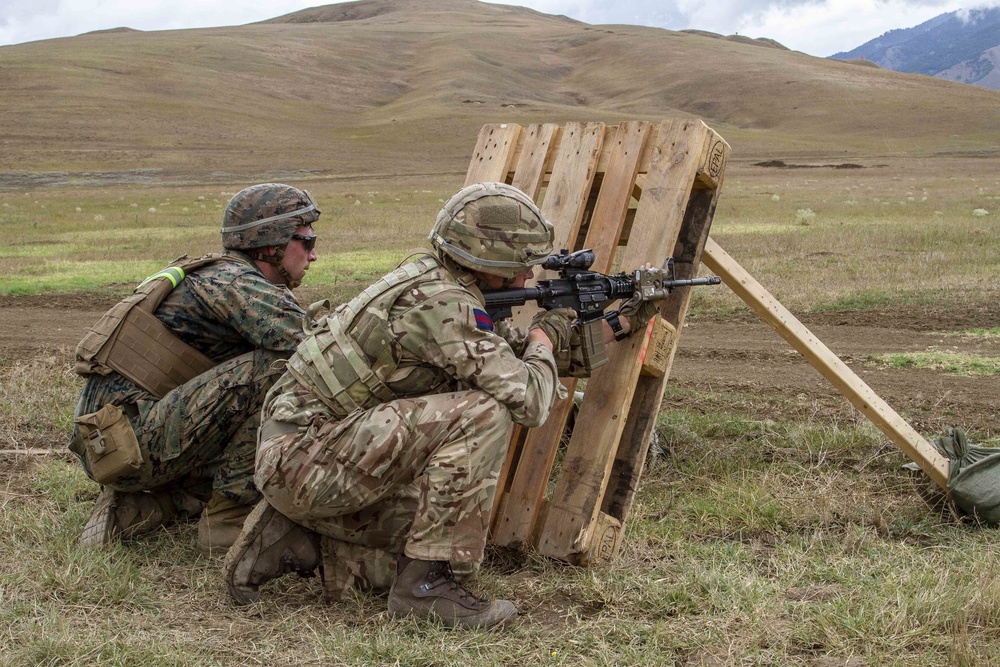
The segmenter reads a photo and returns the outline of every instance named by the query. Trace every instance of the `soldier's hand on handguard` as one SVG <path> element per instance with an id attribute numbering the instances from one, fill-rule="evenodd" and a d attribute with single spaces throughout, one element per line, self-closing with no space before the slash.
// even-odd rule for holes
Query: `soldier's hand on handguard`
<path id="1" fill-rule="evenodd" d="M 621 303 L 619 311 L 619 316 L 628 322 L 628 331 L 632 332 L 645 329 L 650 319 L 659 313 L 657 302 L 650 300 L 644 300 L 640 294 L 636 293 L 633 297 Z M 653 268 L 652 264 L 648 263 L 641 270 L 647 272 L 664 271 L 661 269 Z"/>
<path id="2" fill-rule="evenodd" d="M 656 302 L 650 301 L 644 301 L 636 296 L 621 304 L 619 315 L 628 321 L 628 331 L 633 331 L 644 330 L 652 317 L 659 314 L 659 312 Z"/>

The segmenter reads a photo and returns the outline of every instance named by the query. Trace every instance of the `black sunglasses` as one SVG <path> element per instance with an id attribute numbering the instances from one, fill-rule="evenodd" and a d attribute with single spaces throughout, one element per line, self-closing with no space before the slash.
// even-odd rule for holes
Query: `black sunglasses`
<path id="1" fill-rule="evenodd" d="M 304 248 L 307 252 L 311 252 L 315 247 L 317 235 L 307 235 L 293 234 L 292 239 L 298 240 L 302 242 Z"/>

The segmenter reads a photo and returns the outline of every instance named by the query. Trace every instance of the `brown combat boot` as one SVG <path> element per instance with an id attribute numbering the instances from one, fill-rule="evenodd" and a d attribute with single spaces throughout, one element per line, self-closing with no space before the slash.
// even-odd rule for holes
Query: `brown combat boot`
<path id="1" fill-rule="evenodd" d="M 505 600 L 484 600 L 472 594 L 456 581 L 447 562 L 414 560 L 400 555 L 397 565 L 397 574 L 389 593 L 388 610 L 391 617 L 403 617 L 410 616 L 439 619 L 446 627 L 471 628 L 487 628 L 495 626 L 516 615 L 517 611 L 512 602 Z"/>
<path id="2" fill-rule="evenodd" d="M 200 516 L 198 523 L 197 550 L 206 555 L 224 555 L 235 542 L 242 531 L 245 520 L 253 509 L 252 505 L 241 504 L 214 493 L 211 499 Z"/>
<path id="3" fill-rule="evenodd" d="M 295 572 L 304 577 L 312 577 L 320 562 L 319 535 L 292 521 L 268 504 L 266 500 L 261 500 L 246 519 L 243 530 L 226 556 L 223 567 L 228 590 L 231 597 L 236 604 L 249 604 L 259 599 L 259 586 L 284 574 Z"/>
<path id="4" fill-rule="evenodd" d="M 150 532 L 175 520 L 179 514 L 168 492 L 138 492 L 132 493 L 117 491 L 108 487 L 104 487 L 97 499 L 91 516 L 84 528 L 80 540 L 81 545 L 85 547 L 95 547 L 109 544 L 116 539 L 127 539 Z"/>

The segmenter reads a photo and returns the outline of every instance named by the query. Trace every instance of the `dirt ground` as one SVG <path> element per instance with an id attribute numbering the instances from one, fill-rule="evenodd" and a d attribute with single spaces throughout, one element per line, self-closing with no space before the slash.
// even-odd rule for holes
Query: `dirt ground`
<path id="1" fill-rule="evenodd" d="M 990 357 L 1000 357 L 1000 337 L 971 337 L 958 333 L 973 328 L 995 328 L 1000 320 L 1000 304 L 977 309 L 957 305 L 945 310 L 921 310 L 918 314 L 907 308 L 877 312 L 798 315 L 803 323 L 891 406 L 925 436 L 939 432 L 947 425 L 958 425 L 985 438 L 1000 434 L 995 418 L 1000 376 L 959 377 L 932 370 L 879 368 L 867 359 L 868 354 L 935 350 L 968 352 Z M 690 317 L 685 325 L 671 374 L 670 387 L 696 392 L 695 399 L 686 391 L 669 394 L 663 407 L 691 407 L 713 395 L 722 394 L 738 397 L 728 405 L 758 419 L 790 419 L 841 422 L 862 418 L 840 394 L 770 327 L 749 311 L 738 317 Z M 89 326 L 117 299 L 110 295 L 62 295 L 39 297 L 0 297 L 0 363 L 46 354 L 65 354 L 68 364 L 72 350 Z M 301 295 L 306 303 L 321 293 Z"/>

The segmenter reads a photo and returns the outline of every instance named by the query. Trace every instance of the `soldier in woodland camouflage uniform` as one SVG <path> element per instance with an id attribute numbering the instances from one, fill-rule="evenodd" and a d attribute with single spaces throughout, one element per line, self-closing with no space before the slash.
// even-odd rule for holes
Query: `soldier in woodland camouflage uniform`
<path id="1" fill-rule="evenodd" d="M 228 204 L 221 229 L 224 254 L 177 262 L 139 287 L 136 294 L 111 310 L 83 341 L 77 352 L 77 370 L 88 377 L 76 407 L 77 424 L 71 445 L 90 476 L 104 485 L 80 540 L 90 547 L 148 532 L 165 523 L 199 517 L 198 546 L 203 552 L 224 552 L 235 540 L 249 511 L 260 497 L 253 480 L 254 453 L 262 398 L 278 376 L 273 362 L 287 358 L 301 339 L 303 311 L 290 290 L 299 285 L 311 262 L 317 259 L 312 225 L 321 213 L 305 191 L 281 184 L 259 184 L 240 191 Z M 121 350 L 130 334 L 122 323 L 122 313 L 141 311 L 149 284 L 163 285 L 165 298 L 151 311 L 166 338 L 181 350 L 178 357 L 205 357 L 204 372 L 190 378 L 179 377 L 168 383 L 162 396 L 130 368 L 140 361 L 125 354 L 118 363 L 100 361 L 96 349 Z M 119 452 L 136 446 L 134 462 L 98 474 L 102 454 L 115 447 Z M 125 431 L 123 440 L 105 415 L 113 409 Z"/>
<path id="2" fill-rule="evenodd" d="M 504 325 L 504 337 L 485 311 L 481 288 L 520 287 L 552 249 L 553 229 L 527 195 L 508 185 L 487 183 L 470 186 L 457 193 L 440 212 L 430 238 L 438 254 L 417 256 L 333 312 L 325 302 L 311 307 L 306 338 L 288 362 L 287 371 L 267 395 L 257 454 L 256 481 L 265 498 L 249 517 L 224 566 L 230 595 L 240 604 L 258 599 L 258 585 L 292 570 L 309 575 L 322 561 L 326 595 L 334 598 L 351 588 L 390 589 L 388 607 L 393 616 L 431 616 L 452 627 L 489 627 L 517 613 L 510 601 L 478 599 L 455 579 L 453 572 L 469 572 L 481 562 L 500 469 L 514 423 L 534 428 L 544 421 L 559 390 L 556 368 L 568 362 L 573 310 L 540 311 L 525 336 Z"/>

